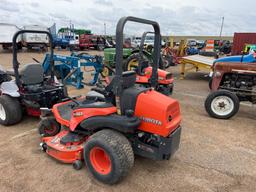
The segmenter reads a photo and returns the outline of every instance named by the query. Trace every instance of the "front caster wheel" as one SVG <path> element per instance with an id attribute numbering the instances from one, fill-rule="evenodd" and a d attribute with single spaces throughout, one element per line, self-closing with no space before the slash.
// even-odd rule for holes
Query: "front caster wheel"
<path id="1" fill-rule="evenodd" d="M 41 144 L 40 142 L 40 147 L 43 152 L 46 152 L 47 150 L 47 144 L 43 142 Z"/>
<path id="2" fill-rule="evenodd" d="M 78 160 L 77 160 L 72 164 L 74 169 L 76 170 L 80 170 L 83 166 L 83 165 L 82 161 Z"/>
<path id="3" fill-rule="evenodd" d="M 212 117 L 220 119 L 228 119 L 232 117 L 238 112 L 239 108 L 240 102 L 237 96 L 233 93 L 229 91 L 225 90 L 218 90 L 209 94 L 205 101 L 205 108 L 208 114 Z"/>

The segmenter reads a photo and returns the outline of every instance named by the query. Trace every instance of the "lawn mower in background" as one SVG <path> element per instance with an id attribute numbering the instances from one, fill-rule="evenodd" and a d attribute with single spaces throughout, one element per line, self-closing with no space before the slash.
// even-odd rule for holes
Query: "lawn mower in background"
<path id="1" fill-rule="evenodd" d="M 151 87 L 151 81 L 150 79 L 152 75 L 152 70 L 153 70 L 152 66 L 157 67 L 157 66 L 152 64 L 152 54 L 144 51 L 144 43 L 145 39 L 148 34 L 154 34 L 154 32 L 144 32 L 141 39 L 139 50 L 139 52 L 134 52 L 127 58 L 126 63 L 124 67 L 124 70 L 129 70 L 127 71 L 133 70 L 135 71 L 137 75 L 136 79 L 136 83 L 141 85 L 145 87 Z M 156 89 L 158 91 L 166 95 L 168 95 L 172 94 L 174 83 L 173 85 L 174 79 L 172 73 L 168 72 L 164 70 L 160 69 L 157 68 L 158 78 L 158 83 Z M 161 56 L 159 62 L 163 62 L 161 58 Z M 151 57 L 149 61 L 148 57 Z"/>
<path id="2" fill-rule="evenodd" d="M 54 75 L 52 37 L 50 33 L 46 31 L 25 30 L 21 30 L 16 33 L 13 37 L 13 70 L 7 71 L 1 71 L 0 76 L 1 80 L 0 91 L 0 125 L 10 125 L 18 123 L 22 118 L 24 112 L 32 116 L 40 116 L 41 113 L 40 108 L 43 107 L 51 108 L 55 103 L 62 101 L 63 98 L 66 98 L 66 92 L 63 85 L 56 81 L 55 82 Z M 28 64 L 24 65 L 20 70 L 19 68 L 20 64 L 17 59 L 17 53 L 18 47 L 16 41 L 18 36 L 25 33 L 47 34 L 49 38 L 51 51 L 50 52 L 50 76 L 46 76 L 43 69 L 42 65 L 38 64 Z M 11 80 L 11 77 L 14 77 L 14 80 Z"/>
<path id="3" fill-rule="evenodd" d="M 180 109 L 178 101 L 162 94 L 154 90 L 157 85 L 158 74 L 157 71 L 160 54 L 160 29 L 158 23 L 153 21 L 132 17 L 124 17 L 119 20 L 116 30 L 116 70 L 115 75 L 110 83 L 104 88 L 97 87 L 92 89 L 96 92 L 103 94 L 105 98 L 103 103 L 98 96 L 70 98 L 71 100 L 54 105 L 52 110 L 44 108 L 42 110 L 42 119 L 39 127 L 39 131 L 42 137 L 41 148 L 50 156 L 64 163 L 71 163 L 75 169 L 81 169 L 84 161 L 89 172 L 98 180 L 104 183 L 111 184 L 117 183 L 128 174 L 134 163 L 134 154 L 149 158 L 155 160 L 168 160 L 175 152 L 179 148 L 181 129 L 180 124 L 181 120 Z M 127 21 L 152 25 L 155 31 L 154 49 L 153 56 L 153 65 L 157 65 L 152 69 L 152 87 L 148 88 L 136 86 L 136 75 L 135 71 L 127 71 L 123 72 L 122 66 L 123 54 L 123 33 L 124 27 Z M 47 131 L 51 125 L 47 119 L 55 119 L 62 127 L 62 131 L 55 135 L 52 135 Z"/>
<path id="4" fill-rule="evenodd" d="M 223 119 L 229 119 L 237 113 L 239 109 L 240 102 L 244 101 L 248 101 L 252 103 L 252 104 L 256 104 L 256 70 L 255 55 L 252 54 L 247 56 L 234 57 L 230 57 L 231 62 L 228 61 L 228 57 L 220 60 L 214 64 L 214 70 L 212 75 L 212 79 L 210 84 L 211 92 L 208 96 L 205 101 L 205 108 L 208 114 L 214 118 Z"/>

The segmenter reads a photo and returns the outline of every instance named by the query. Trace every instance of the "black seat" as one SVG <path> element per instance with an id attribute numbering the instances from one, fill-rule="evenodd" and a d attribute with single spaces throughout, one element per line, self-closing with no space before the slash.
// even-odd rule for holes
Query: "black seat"
<path id="1" fill-rule="evenodd" d="M 20 74 L 20 79 L 23 85 L 32 85 L 39 84 L 43 83 L 44 79 L 44 70 L 42 66 L 43 65 L 37 64 L 27 64 L 23 66 L 19 72 Z"/>
<path id="2" fill-rule="evenodd" d="M 135 85 L 136 81 L 136 72 L 134 71 L 126 71 L 122 73 L 123 82 L 122 87 L 124 89 L 126 89 Z M 114 77 L 106 88 L 105 88 L 107 92 L 113 92 L 113 89 L 116 82 L 117 84 L 117 78 L 115 75 Z"/>
<path id="3" fill-rule="evenodd" d="M 93 88 L 92 91 L 88 92 L 89 93 L 85 96 L 88 100 L 97 101 L 104 101 L 109 102 L 115 104 L 114 91 L 114 86 L 116 82 L 117 84 L 117 78 L 118 77 L 114 76 L 111 81 L 105 88 L 106 89 L 102 88 L 96 87 L 98 88 Z M 122 89 L 126 89 L 134 86 L 136 82 L 136 73 L 133 71 L 127 71 L 122 73 L 123 81 Z"/>

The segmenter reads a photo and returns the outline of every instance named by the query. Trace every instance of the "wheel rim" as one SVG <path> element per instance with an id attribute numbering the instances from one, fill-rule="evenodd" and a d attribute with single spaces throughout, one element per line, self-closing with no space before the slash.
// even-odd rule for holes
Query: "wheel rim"
<path id="1" fill-rule="evenodd" d="M 90 152 L 90 161 L 94 169 L 99 173 L 103 175 L 106 175 L 110 173 L 112 166 L 111 161 L 109 156 L 105 150 L 99 147 L 93 147 Z"/>
<path id="2" fill-rule="evenodd" d="M 57 132 L 57 126 L 54 124 L 50 124 L 50 127 L 46 126 L 45 127 L 44 131 L 47 135 L 51 135 Z"/>
<path id="3" fill-rule="evenodd" d="M 102 72 L 101 73 L 103 77 L 105 77 L 109 76 L 109 69 L 106 67 L 104 67 Z"/>
<path id="4" fill-rule="evenodd" d="M 138 60 L 137 59 L 133 59 L 129 61 L 128 66 L 128 71 L 135 70 L 138 66 Z"/>
<path id="5" fill-rule="evenodd" d="M 233 111 L 234 107 L 234 103 L 232 99 L 230 97 L 224 96 L 217 96 L 219 97 L 215 97 L 211 103 L 211 108 L 214 113 L 220 116 L 225 116 L 229 114 Z"/>
<path id="6" fill-rule="evenodd" d="M 0 119 L 4 121 L 6 118 L 6 113 L 4 108 L 2 104 L 0 104 Z"/>

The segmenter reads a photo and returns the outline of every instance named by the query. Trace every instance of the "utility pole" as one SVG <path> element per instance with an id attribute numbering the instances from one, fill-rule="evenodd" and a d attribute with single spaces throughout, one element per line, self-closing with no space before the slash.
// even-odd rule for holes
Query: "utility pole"
<path id="1" fill-rule="evenodd" d="M 106 23 L 104 23 L 104 34 L 106 38 Z"/>
<path id="2" fill-rule="evenodd" d="M 220 31 L 220 38 L 221 40 L 222 33 L 224 22 L 224 17 L 222 17 L 222 21 Z"/>

